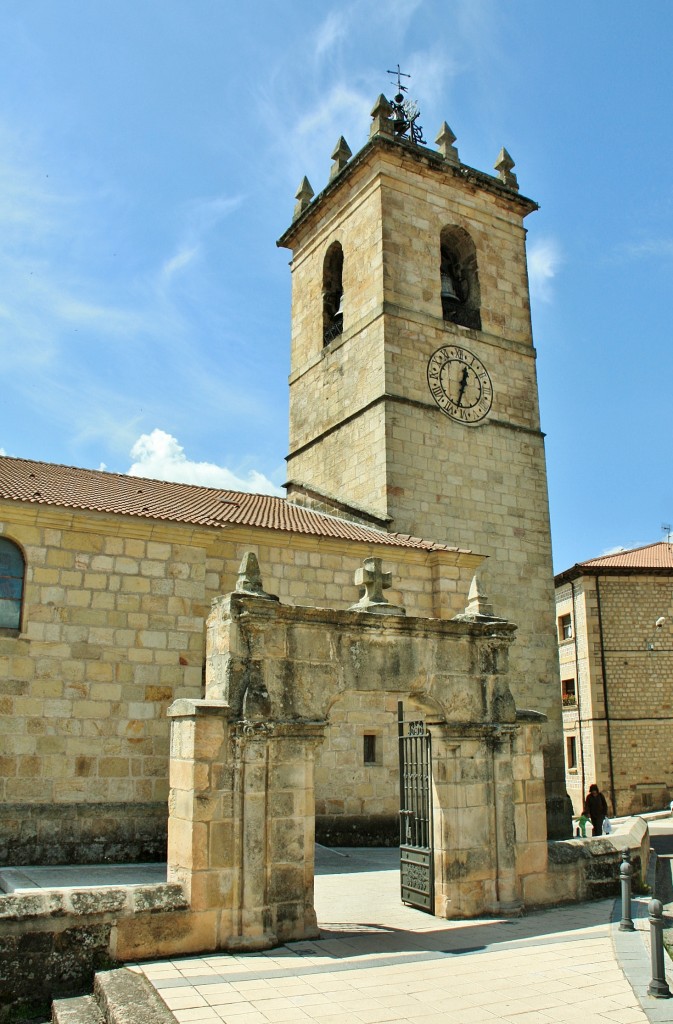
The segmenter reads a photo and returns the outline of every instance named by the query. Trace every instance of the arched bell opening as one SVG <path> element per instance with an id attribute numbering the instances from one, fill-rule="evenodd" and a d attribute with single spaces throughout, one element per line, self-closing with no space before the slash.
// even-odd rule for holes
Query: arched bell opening
<path id="1" fill-rule="evenodd" d="M 476 249 L 471 237 L 464 229 L 457 226 L 444 226 L 440 236 L 440 291 L 443 320 L 477 330 L 481 329 L 480 305 L 481 301 L 477 262 Z"/>
<path id="2" fill-rule="evenodd" d="M 341 244 L 337 241 L 331 244 L 326 253 L 323 266 L 323 343 L 325 347 L 343 332 L 343 268 L 344 256 Z"/>

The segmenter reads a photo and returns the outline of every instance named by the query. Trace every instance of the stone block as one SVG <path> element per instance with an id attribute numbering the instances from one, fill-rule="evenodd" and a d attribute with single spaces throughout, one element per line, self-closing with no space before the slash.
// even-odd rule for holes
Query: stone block
<path id="1" fill-rule="evenodd" d="M 172 788 L 189 793 L 199 793 L 208 789 L 210 785 L 210 776 L 209 767 L 207 763 L 179 759 L 172 755 L 170 762 L 170 768 L 169 783 Z"/>
<path id="2" fill-rule="evenodd" d="M 303 866 L 296 866 L 285 864 L 278 864 L 268 882 L 268 899 L 270 903 L 276 903 L 297 902 L 303 905 L 305 898 L 305 882 Z"/>
<path id="3" fill-rule="evenodd" d="M 168 824 L 168 861 L 172 868 L 180 867 L 193 872 L 204 871 L 208 866 L 208 826 L 204 823 L 170 817 Z"/>
<path id="4" fill-rule="evenodd" d="M 76 915 L 84 915 L 108 913 L 119 913 L 127 904 L 129 897 L 129 890 L 125 888 L 112 886 L 98 889 L 68 890 L 64 891 L 64 907 Z"/>
<path id="5" fill-rule="evenodd" d="M 314 628 L 303 626 L 295 626 L 287 631 L 287 641 L 288 657 L 293 661 L 318 662 L 331 663 L 335 657 L 330 634 L 318 625 Z"/>
<path id="6" fill-rule="evenodd" d="M 540 804 L 545 802 L 545 785 L 543 779 L 533 779 L 525 783 L 525 799 L 527 804 Z"/>
<path id="7" fill-rule="evenodd" d="M 305 824 L 302 819 L 286 818 L 272 818 L 269 824 L 269 856 L 274 864 L 283 863 L 290 863 L 303 864 L 305 849 Z"/>
<path id="8" fill-rule="evenodd" d="M 189 899 L 191 908 L 193 912 L 207 911 L 211 909 L 232 909 L 237 875 L 236 868 L 230 870 L 225 869 L 196 871 L 191 875 Z M 246 895 L 251 880 L 246 875 Z"/>
<path id="9" fill-rule="evenodd" d="M 531 842 L 527 844 L 520 844 L 517 848 L 517 872 L 521 877 L 541 873 L 547 871 L 547 846 L 546 842 Z"/>
<path id="10" fill-rule="evenodd" d="M 210 824 L 209 831 L 209 865 L 211 869 L 228 869 L 232 871 L 236 870 L 235 858 L 236 846 L 234 828 L 230 820 L 224 821 L 215 821 Z"/>
<path id="11" fill-rule="evenodd" d="M 219 914 L 215 909 L 206 912 L 178 911 L 141 915 L 120 919 L 112 929 L 110 939 L 110 956 L 123 962 L 140 959 L 211 951 L 218 948 L 218 934 Z"/>
<path id="12" fill-rule="evenodd" d="M 531 804 L 526 809 L 528 824 L 528 839 L 533 842 L 546 841 L 547 837 L 547 827 L 546 808 L 544 804 Z"/>

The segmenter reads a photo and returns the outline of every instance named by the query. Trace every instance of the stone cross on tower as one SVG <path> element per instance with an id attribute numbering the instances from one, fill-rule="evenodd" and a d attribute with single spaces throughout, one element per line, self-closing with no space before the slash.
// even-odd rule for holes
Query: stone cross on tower
<path id="1" fill-rule="evenodd" d="M 392 572 L 382 572 L 382 558 L 374 557 L 364 560 L 363 566 L 355 571 L 354 581 L 356 585 L 365 587 L 365 593 L 358 603 L 351 606 L 349 610 L 386 614 L 405 615 L 406 611 L 402 607 L 390 605 L 383 595 L 383 590 L 392 587 Z"/>

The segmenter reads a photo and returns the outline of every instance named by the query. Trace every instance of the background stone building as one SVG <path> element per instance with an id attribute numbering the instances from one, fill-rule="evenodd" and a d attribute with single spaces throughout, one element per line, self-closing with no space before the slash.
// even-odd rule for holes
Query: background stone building
<path id="1" fill-rule="evenodd" d="M 567 788 L 577 813 L 590 784 L 596 782 L 604 793 L 612 813 L 623 815 L 666 806 L 673 797 L 673 747 L 671 740 L 673 721 L 673 545 L 662 542 L 585 561 L 556 576 L 556 605 Z"/>

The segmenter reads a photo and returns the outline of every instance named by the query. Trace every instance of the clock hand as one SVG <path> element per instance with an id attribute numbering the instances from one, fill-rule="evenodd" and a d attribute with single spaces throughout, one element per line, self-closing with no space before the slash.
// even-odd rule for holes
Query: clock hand
<path id="1" fill-rule="evenodd" d="M 465 391 L 468 382 L 469 372 L 467 366 L 464 366 L 461 377 L 459 392 L 456 404 L 457 406 L 461 405 L 463 395 Z"/>

